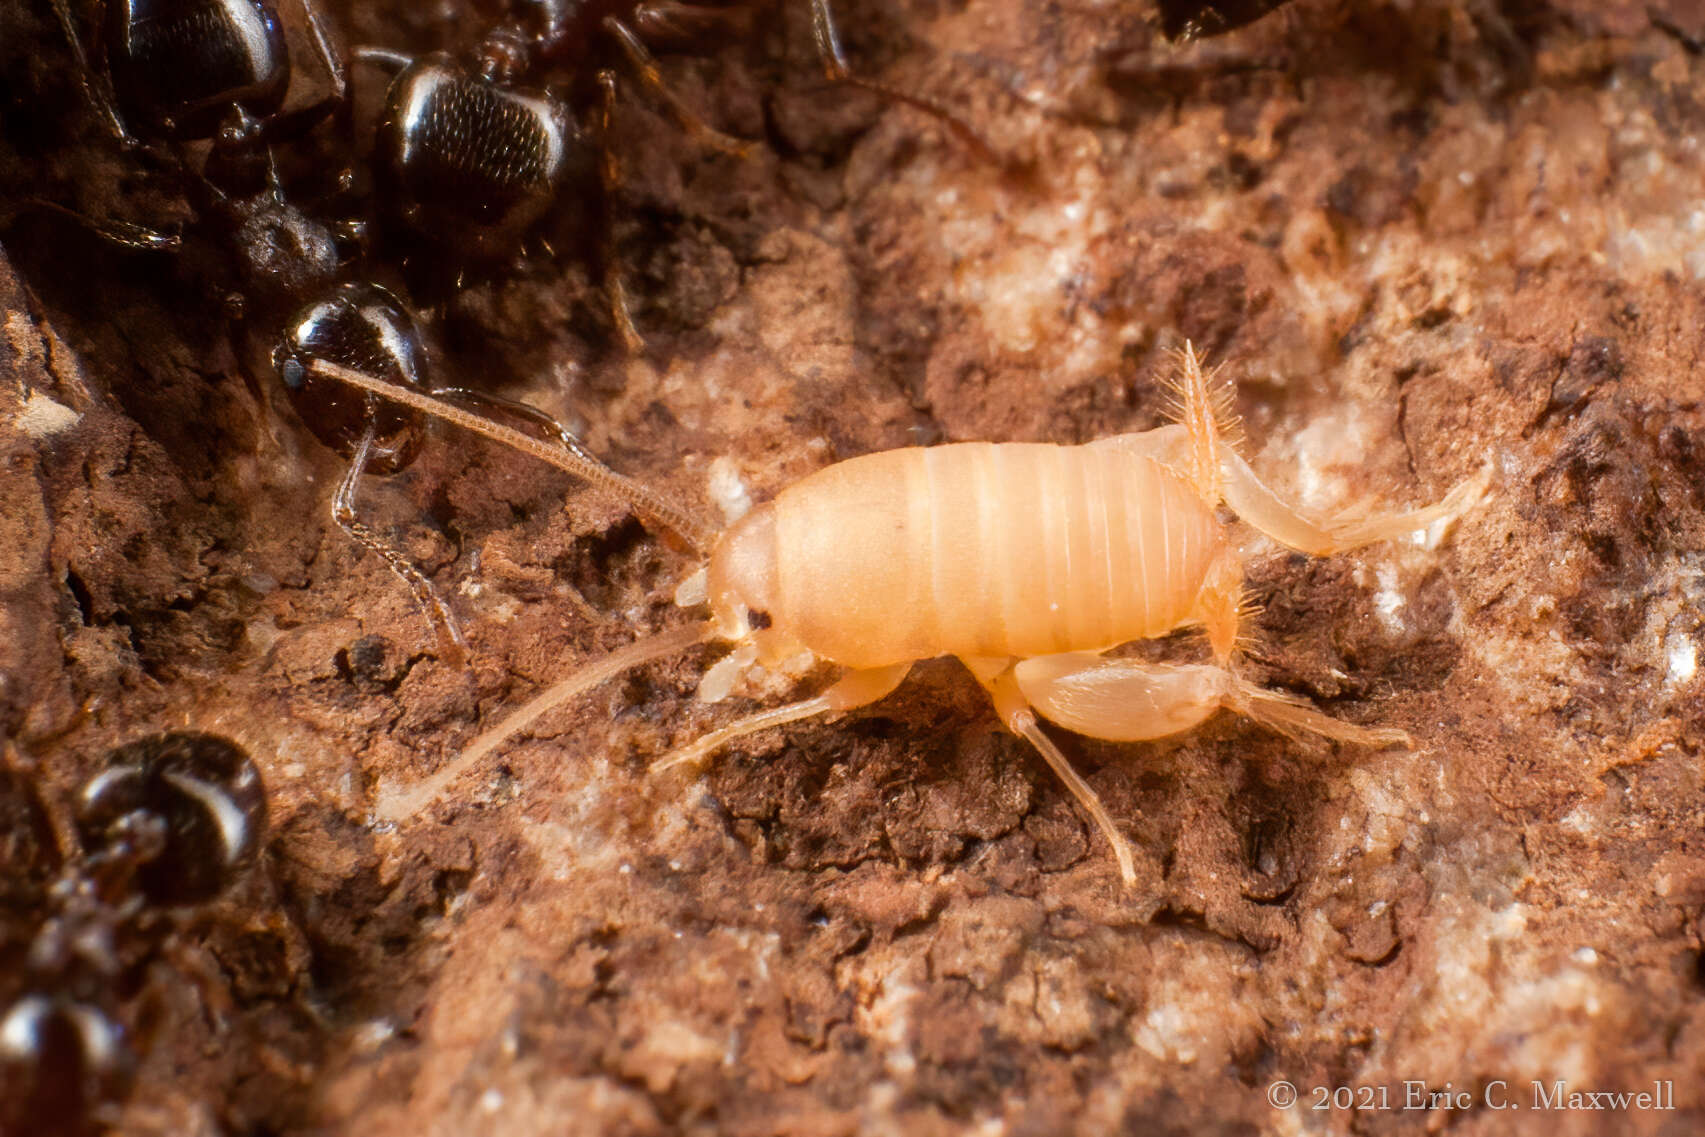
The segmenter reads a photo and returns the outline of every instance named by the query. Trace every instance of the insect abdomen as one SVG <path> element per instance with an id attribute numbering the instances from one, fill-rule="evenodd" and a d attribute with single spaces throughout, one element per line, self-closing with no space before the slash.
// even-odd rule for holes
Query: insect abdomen
<path id="1" fill-rule="evenodd" d="M 1029 656 L 1097 649 L 1166 632 L 1189 618 L 1204 575 L 1224 542 L 1212 510 L 1181 480 L 1150 459 L 1105 447 L 969 443 L 883 452 L 837 464 L 792 485 L 765 508 L 774 509 L 775 576 L 769 614 L 779 630 L 824 658 L 853 667 L 872 667 L 940 655 Z"/>

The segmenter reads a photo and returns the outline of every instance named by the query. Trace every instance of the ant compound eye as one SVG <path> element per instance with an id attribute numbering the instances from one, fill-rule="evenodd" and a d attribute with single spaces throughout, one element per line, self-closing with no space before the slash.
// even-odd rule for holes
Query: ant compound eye
<path id="1" fill-rule="evenodd" d="M 131 1078 L 133 1062 L 118 1025 L 99 1009 L 61 997 L 36 993 L 19 998 L 0 1020 L 0 1131 L 11 1133 L 91 1134 L 105 1130 L 96 1125 L 92 1115 L 100 1104 L 121 1097 Z"/>
<path id="2" fill-rule="evenodd" d="M 266 795 L 258 770 L 243 750 L 224 738 L 190 731 L 152 736 L 112 751 L 106 768 L 86 783 L 77 806 L 76 826 L 88 852 L 128 857 L 137 863 L 136 879 L 143 894 L 155 905 L 180 906 L 205 903 L 227 888 L 260 846 L 267 823 Z"/>
<path id="3" fill-rule="evenodd" d="M 293 391 L 301 390 L 306 378 L 306 369 L 300 360 L 294 357 L 287 357 L 279 364 L 278 369 L 281 378 L 286 387 Z"/>

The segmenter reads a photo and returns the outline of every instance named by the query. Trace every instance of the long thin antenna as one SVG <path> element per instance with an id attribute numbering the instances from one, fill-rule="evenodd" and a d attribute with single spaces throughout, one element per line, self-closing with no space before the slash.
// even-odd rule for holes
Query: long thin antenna
<path id="1" fill-rule="evenodd" d="M 374 816 L 379 821 L 398 822 L 414 816 L 438 799 L 451 783 L 478 764 L 485 756 L 532 725 L 539 717 L 621 672 L 718 637 L 714 623 L 707 622 L 673 628 L 633 642 L 577 669 L 550 686 L 473 740 L 467 749 L 443 765 L 438 771 L 410 787 L 395 791 L 383 786 L 375 796 Z"/>
<path id="2" fill-rule="evenodd" d="M 324 360 L 310 362 L 308 372 L 322 378 L 340 382 L 448 422 L 525 453 L 588 482 L 623 499 L 641 513 L 682 538 L 700 557 L 707 555 L 717 535 L 716 530 L 670 499 L 589 457 L 572 452 L 476 414 L 442 400 Z"/>

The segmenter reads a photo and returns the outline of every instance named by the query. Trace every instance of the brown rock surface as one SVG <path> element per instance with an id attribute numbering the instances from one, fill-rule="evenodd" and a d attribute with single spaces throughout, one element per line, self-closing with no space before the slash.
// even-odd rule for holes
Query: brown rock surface
<path id="1" fill-rule="evenodd" d="M 243 354 L 188 264 L 112 253 L 70 227 L 18 220 L 0 238 L 0 733 L 62 799 L 110 745 L 186 724 L 240 740 L 272 788 L 269 884 L 228 902 L 196 939 L 231 1004 L 222 1016 L 182 973 L 122 1126 L 132 1133 L 420 1134 L 1691 1133 L 1704 1129 L 1705 687 L 1696 662 L 1705 632 L 1705 158 L 1699 147 L 1705 15 L 1693 4 L 1300 1 L 1238 34 L 1178 49 L 1159 40 L 1147 5 L 864 0 L 837 5 L 862 70 L 962 110 L 1025 177 L 988 163 L 926 115 L 816 82 L 801 0 L 750 40 L 666 62 L 673 83 L 718 126 L 762 141 L 745 160 L 696 149 L 637 95 L 623 103 L 616 143 L 628 173 L 615 216 L 646 355 L 615 352 L 584 266 L 542 258 L 457 296 L 434 321 L 441 365 L 571 420 L 611 463 L 692 501 L 759 499 L 828 462 L 895 445 L 966 439 L 1079 441 L 1158 425 L 1170 350 L 1188 336 L 1236 376 L 1252 463 L 1311 509 L 1431 500 L 1490 461 L 1494 489 L 1451 538 L 1312 561 L 1251 544 L 1260 676 L 1346 719 L 1410 731 L 1413 750 L 1334 752 L 1292 743 L 1229 717 L 1159 745 L 1063 742 L 1134 841 L 1142 883 L 1122 892 L 1105 846 L 957 665 L 931 663 L 867 712 L 756 736 L 693 777 L 647 778 L 646 762 L 734 712 L 693 702 L 706 652 L 637 671 L 557 715 L 404 825 L 372 824 L 375 796 L 422 778 L 510 706 L 574 665 L 676 620 L 670 597 L 689 565 L 618 507 L 523 458 L 442 430 L 407 473 L 362 485 L 363 515 L 427 569 L 470 635 L 473 663 L 447 667 L 400 583 L 329 523 L 340 468 Z M 62 79 L 12 82 L 0 193 L 66 196 L 91 212 L 163 218 L 175 203 L 113 157 Z M 417 49 L 466 43 L 452 3 L 333 8 L 352 40 Z M 1673 1085 L 1674 1110 L 1537 1110 L 1532 1084 L 1586 1091 Z M 1467 1108 L 1403 1108 L 1448 1088 Z"/>

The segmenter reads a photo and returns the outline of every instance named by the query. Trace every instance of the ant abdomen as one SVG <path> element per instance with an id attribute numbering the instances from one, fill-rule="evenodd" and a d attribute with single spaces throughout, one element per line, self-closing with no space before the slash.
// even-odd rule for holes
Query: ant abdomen
<path id="1" fill-rule="evenodd" d="M 283 27 L 271 5 L 262 0 L 111 0 L 106 10 L 107 61 L 115 93 L 125 120 L 141 124 L 150 135 L 192 139 L 212 137 L 233 104 L 263 120 L 281 107 L 290 81 L 290 65 Z"/>
<path id="2" fill-rule="evenodd" d="M 541 91 L 506 86 L 470 74 L 446 56 L 434 54 L 408 63 L 391 82 L 375 149 L 396 216 L 418 234 L 467 256 L 487 257 L 507 255 L 553 206 L 564 183 L 579 172 L 591 172 L 590 153 L 559 100 Z"/>
<path id="3" fill-rule="evenodd" d="M 87 781 L 78 800 L 75 820 L 81 842 L 88 855 L 128 857 L 136 861 L 134 883 L 141 895 L 156 907 L 182 907 L 207 903 L 225 891 L 255 857 L 267 827 L 267 799 L 258 769 L 241 747 L 221 737 L 197 732 L 175 732 L 146 738 L 111 751 L 105 768 Z"/>
<path id="4" fill-rule="evenodd" d="M 378 475 L 392 474 L 413 462 L 422 440 L 420 415 L 333 381 L 314 378 L 309 369 L 315 361 L 329 361 L 416 390 L 428 390 L 426 358 L 417 324 L 405 306 L 387 288 L 368 282 L 347 282 L 337 287 L 330 297 L 308 303 L 290 323 L 274 352 L 274 364 L 295 408 L 311 432 L 328 447 L 348 457 L 356 451 L 369 429 L 373 434 L 363 472 Z"/>

